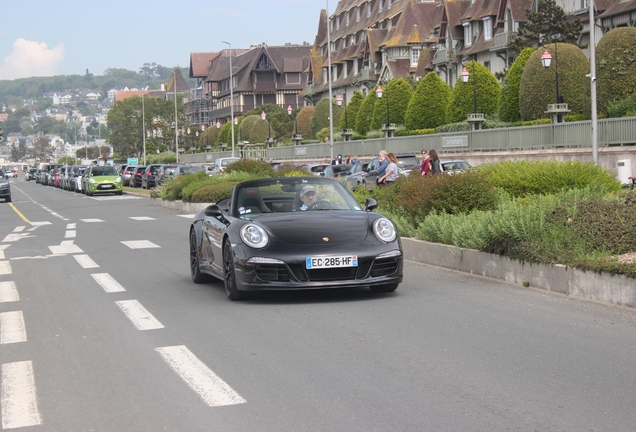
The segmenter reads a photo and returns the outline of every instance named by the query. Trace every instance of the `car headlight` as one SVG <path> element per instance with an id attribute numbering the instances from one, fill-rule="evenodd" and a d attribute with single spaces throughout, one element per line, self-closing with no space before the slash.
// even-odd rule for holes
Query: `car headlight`
<path id="1" fill-rule="evenodd" d="M 114 182 L 116 183 L 120 183 L 122 180 L 122 178 L 121 177 L 117 177 Z"/>
<path id="2" fill-rule="evenodd" d="M 395 227 L 391 221 L 386 218 L 379 218 L 374 222 L 373 227 L 374 233 L 378 239 L 382 241 L 387 243 L 391 242 L 395 240 L 397 236 L 397 231 Z"/>
<path id="3" fill-rule="evenodd" d="M 243 242 L 249 246 L 255 248 L 264 248 L 268 243 L 269 239 L 268 235 L 262 227 L 252 224 L 247 224 L 241 228 L 240 235 Z"/>
<path id="4" fill-rule="evenodd" d="M 94 179 L 92 178 L 91 178 L 89 179 L 89 183 L 94 184 L 98 182 Z"/>

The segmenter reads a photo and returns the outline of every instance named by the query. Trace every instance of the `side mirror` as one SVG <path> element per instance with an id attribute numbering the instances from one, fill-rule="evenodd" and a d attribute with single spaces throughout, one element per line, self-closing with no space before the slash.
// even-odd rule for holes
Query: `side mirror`
<path id="1" fill-rule="evenodd" d="M 376 200 L 372 198 L 366 198 L 364 202 L 366 211 L 372 211 L 377 208 L 378 204 Z"/>
<path id="2" fill-rule="evenodd" d="M 215 217 L 221 216 L 222 212 L 220 207 L 218 205 L 214 204 L 209 206 L 204 209 L 204 213 L 206 216 Z"/>

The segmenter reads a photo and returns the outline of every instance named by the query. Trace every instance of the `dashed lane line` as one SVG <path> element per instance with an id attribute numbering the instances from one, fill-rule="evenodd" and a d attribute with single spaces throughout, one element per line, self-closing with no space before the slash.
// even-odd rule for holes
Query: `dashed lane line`
<path id="1" fill-rule="evenodd" d="M 0 261 L 0 275 L 5 275 L 12 274 L 12 271 L 11 266 L 9 261 Z"/>
<path id="2" fill-rule="evenodd" d="M 2 429 L 9 429 L 39 425 L 43 422 L 38 409 L 32 361 L 21 361 L 19 362 L 2 364 L 1 373 L 0 403 L 2 415 Z"/>
<path id="3" fill-rule="evenodd" d="M 74 259 L 79 263 L 81 267 L 85 269 L 90 268 L 96 268 L 100 266 L 94 262 L 88 255 L 84 254 L 81 255 L 73 255 Z"/>
<path id="4" fill-rule="evenodd" d="M 26 330 L 22 311 L 12 311 L 10 312 L 6 312 L 0 313 L 0 344 L 5 344 L 25 342 L 27 339 Z"/>
<path id="5" fill-rule="evenodd" d="M 19 295 L 14 281 L 0 281 L 0 303 L 15 302 L 19 301 Z"/>
<path id="6" fill-rule="evenodd" d="M 186 383 L 191 389 L 195 391 L 208 406 L 212 407 L 225 406 L 246 403 L 246 401 L 225 382 L 192 353 L 185 345 L 178 346 L 161 347 L 154 349 L 160 354 L 164 360 Z"/>
<path id="7" fill-rule="evenodd" d="M 153 243 L 147 240 L 137 240 L 135 241 L 121 241 L 121 243 L 125 245 L 131 249 L 139 249 L 156 248 L 160 248 L 160 246 Z"/>
<path id="8" fill-rule="evenodd" d="M 93 278 L 107 293 L 122 292 L 126 291 L 124 287 L 119 284 L 114 278 L 107 273 L 101 273 L 97 274 L 90 274 Z"/>
<path id="9" fill-rule="evenodd" d="M 115 302 L 136 327 L 137 329 L 142 331 L 160 329 L 165 327 L 142 305 L 136 300 L 127 300 L 123 301 L 119 301 Z"/>

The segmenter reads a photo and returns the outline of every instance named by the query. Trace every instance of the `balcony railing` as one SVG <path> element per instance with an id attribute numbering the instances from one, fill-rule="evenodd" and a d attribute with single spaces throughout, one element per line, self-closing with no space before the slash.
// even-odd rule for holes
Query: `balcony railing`
<path id="1" fill-rule="evenodd" d="M 494 45 L 490 49 L 490 51 L 498 51 L 507 49 L 512 41 L 516 36 L 518 32 L 503 32 L 505 33 L 496 34 L 494 38 Z"/>
<path id="2" fill-rule="evenodd" d="M 361 70 L 359 78 L 360 81 L 375 81 L 376 79 L 376 75 L 375 71 L 369 68 Z"/>
<path id="3" fill-rule="evenodd" d="M 455 50 L 451 48 L 443 48 L 437 50 L 434 55 L 432 63 L 435 64 L 447 63 L 453 61 L 455 57 Z"/>

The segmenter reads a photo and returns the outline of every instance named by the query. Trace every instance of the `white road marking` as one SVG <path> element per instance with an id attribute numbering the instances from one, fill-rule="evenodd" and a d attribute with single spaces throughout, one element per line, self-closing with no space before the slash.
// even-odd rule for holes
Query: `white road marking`
<path id="1" fill-rule="evenodd" d="M 67 241 L 62 241 L 59 246 L 49 246 L 49 248 L 53 254 L 60 255 L 66 254 L 70 254 L 83 253 L 83 250 L 76 245 L 75 246 L 72 239 Z"/>
<path id="2" fill-rule="evenodd" d="M 14 302 L 19 301 L 19 295 L 14 281 L 2 281 L 0 284 L 0 303 L 10 302 Z"/>
<path id="3" fill-rule="evenodd" d="M 179 217 L 191 219 L 195 217 L 197 215 L 193 214 L 186 214 L 184 215 L 176 215 Z"/>
<path id="4" fill-rule="evenodd" d="M 22 311 L 12 311 L 10 312 L 6 312 L 0 313 L 0 344 L 4 344 L 24 342 L 27 340 L 25 325 Z"/>
<path id="5" fill-rule="evenodd" d="M 75 238 L 76 236 L 76 231 L 74 230 L 67 230 L 65 233 L 65 238 Z"/>
<path id="6" fill-rule="evenodd" d="M 32 361 L 22 361 L 20 362 L 2 364 L 0 402 L 2 413 L 2 425 L 3 429 L 8 429 L 38 425 L 42 423 L 41 417 L 38 409 L 35 386 Z"/>
<path id="7" fill-rule="evenodd" d="M 129 217 L 130 219 L 140 221 L 147 221 L 156 220 L 156 218 L 141 216 L 143 217 Z"/>
<path id="8" fill-rule="evenodd" d="M 18 233 L 23 231 L 26 227 L 24 226 L 20 226 L 16 227 L 13 231 L 14 233 Z"/>
<path id="9" fill-rule="evenodd" d="M 99 219 L 81 219 L 82 222 L 89 223 L 97 223 L 104 222 L 103 220 Z"/>
<path id="10" fill-rule="evenodd" d="M 140 240 L 138 241 L 124 241 L 120 242 L 127 246 L 131 249 L 137 249 L 156 248 L 160 248 L 160 246 L 146 240 Z"/>
<path id="11" fill-rule="evenodd" d="M 5 260 L 5 256 L 4 251 L 3 249 L 0 249 L 0 260 Z"/>
<path id="12" fill-rule="evenodd" d="M 66 229 L 69 230 L 75 230 L 76 228 L 76 223 L 68 223 Z"/>
<path id="13" fill-rule="evenodd" d="M 22 237 L 17 233 L 10 233 L 12 234 L 8 234 L 2 241 L 3 242 L 14 242 L 20 240 Z"/>
<path id="14" fill-rule="evenodd" d="M 182 345 L 181 346 L 161 347 L 155 349 L 163 358 L 166 362 L 186 383 L 189 387 L 197 393 L 208 406 L 212 407 L 232 405 L 246 403 L 244 399 L 202 362 L 186 347 Z"/>
<path id="15" fill-rule="evenodd" d="M 84 254 L 82 255 L 73 255 L 74 259 L 79 263 L 82 268 L 96 268 L 100 266 L 94 262 L 88 255 Z"/>
<path id="16" fill-rule="evenodd" d="M 101 273 L 99 274 L 91 274 L 95 281 L 103 288 L 105 292 L 109 293 L 126 291 L 124 287 L 119 284 L 114 278 L 107 273 Z"/>
<path id="17" fill-rule="evenodd" d="M 131 321 L 136 326 L 138 330 L 151 330 L 165 328 L 155 317 L 136 300 L 127 300 L 125 301 L 119 301 L 115 302 Z"/>
<path id="18" fill-rule="evenodd" d="M 0 246 L 0 250 L 2 250 L 6 249 L 11 245 L 7 244 L 1 244 Z"/>
<path id="19" fill-rule="evenodd" d="M 33 231 L 40 227 L 41 226 L 50 225 L 53 223 L 46 221 L 44 222 L 31 222 L 32 228 L 31 228 L 27 231 Z"/>
<path id="20" fill-rule="evenodd" d="M 9 261 L 0 261 L 0 275 L 5 275 L 12 274 L 12 270 Z"/>

